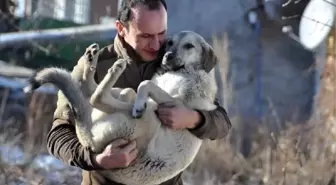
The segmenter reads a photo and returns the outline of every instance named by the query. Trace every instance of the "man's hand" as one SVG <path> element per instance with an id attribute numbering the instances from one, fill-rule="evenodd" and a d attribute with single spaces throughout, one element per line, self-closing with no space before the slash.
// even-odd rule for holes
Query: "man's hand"
<path id="1" fill-rule="evenodd" d="M 100 154 L 94 155 L 93 158 L 95 165 L 97 165 L 107 170 L 110 169 L 120 168 L 124 168 L 127 167 L 133 163 L 138 153 L 138 150 L 137 150 L 135 141 L 129 142 L 126 140 L 120 139 L 114 141 L 106 147 L 104 151 Z"/>
<path id="2" fill-rule="evenodd" d="M 157 114 L 161 122 L 169 127 L 173 129 L 192 129 L 199 125 L 201 119 L 201 115 L 196 111 L 188 108 L 182 104 L 172 105 L 164 104 L 162 104 L 158 106 Z"/>

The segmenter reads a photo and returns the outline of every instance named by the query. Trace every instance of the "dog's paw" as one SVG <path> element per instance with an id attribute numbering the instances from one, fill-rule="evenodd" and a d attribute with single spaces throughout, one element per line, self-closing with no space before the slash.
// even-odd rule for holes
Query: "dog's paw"
<path id="1" fill-rule="evenodd" d="M 127 61 L 124 59 L 120 59 L 116 61 L 113 65 L 108 71 L 110 73 L 119 73 L 125 70 L 125 69 L 127 65 Z"/>
<path id="2" fill-rule="evenodd" d="M 138 119 L 142 117 L 147 107 L 147 106 L 146 102 L 141 103 L 137 102 L 136 102 L 133 107 L 132 112 L 132 117 Z"/>
<path id="3" fill-rule="evenodd" d="M 90 69 L 91 70 L 95 70 L 97 64 L 98 58 L 99 45 L 95 43 L 93 44 L 92 44 L 88 47 L 86 49 L 86 53 L 85 51 L 84 57 L 86 62 L 85 65 L 88 65 Z"/>

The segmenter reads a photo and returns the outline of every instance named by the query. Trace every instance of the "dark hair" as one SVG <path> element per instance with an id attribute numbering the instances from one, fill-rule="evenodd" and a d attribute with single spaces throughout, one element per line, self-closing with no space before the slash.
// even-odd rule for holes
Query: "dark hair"
<path id="1" fill-rule="evenodd" d="M 118 6 L 117 20 L 119 20 L 122 24 L 127 25 L 127 23 L 131 18 L 131 8 L 133 8 L 138 5 L 143 5 L 149 9 L 150 10 L 159 10 L 161 2 L 164 7 L 166 11 L 167 9 L 166 1 L 164 0 L 121 0 L 121 3 L 119 7 Z"/>

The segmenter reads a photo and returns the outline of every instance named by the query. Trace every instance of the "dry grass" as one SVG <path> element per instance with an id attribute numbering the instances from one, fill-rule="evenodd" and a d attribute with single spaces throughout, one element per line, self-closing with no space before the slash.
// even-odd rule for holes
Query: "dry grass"
<path id="1" fill-rule="evenodd" d="M 228 140 L 216 141 L 209 141 L 204 144 L 199 154 L 186 175 L 186 179 L 196 185 L 201 184 L 226 184 L 249 185 L 253 184 L 258 185 L 262 184 L 301 185 L 315 184 L 324 185 L 332 184 L 335 174 L 335 157 L 329 150 L 330 142 L 324 138 L 325 132 L 318 124 L 308 123 L 304 125 L 291 126 L 280 133 L 276 136 L 265 129 L 261 128 L 253 135 L 252 144 L 252 151 L 250 156 L 244 157 Z M 214 183 L 208 183 L 209 178 Z"/>
<path id="2" fill-rule="evenodd" d="M 259 185 L 263 184 L 276 185 L 329 185 L 334 184 L 335 168 L 335 156 L 329 150 L 331 142 L 326 135 L 326 131 L 321 123 L 313 119 L 304 124 L 287 124 L 287 127 L 277 133 L 269 132 L 266 126 L 261 126 L 251 129 L 247 140 L 253 145 L 249 156 L 243 156 L 240 151 L 240 146 L 236 144 L 238 140 L 246 139 L 246 135 L 240 130 L 246 130 L 246 125 L 240 123 L 239 117 L 231 118 L 234 128 L 228 137 L 224 139 L 216 141 L 205 141 L 200 151 L 192 165 L 187 169 L 183 176 L 186 185 Z M 30 104 L 25 126 L 1 123 L 0 126 L 8 125 L 12 128 L 18 128 L 19 131 L 9 132 L 9 127 L 3 130 L 0 138 L 3 146 L 6 145 L 13 149 L 18 146 L 28 154 L 23 162 L 17 163 L 9 163 L 5 156 L 0 156 L 0 184 L 49 184 L 79 184 L 80 178 L 80 172 L 70 167 L 53 169 L 47 168 L 38 168 L 33 161 L 37 158 L 39 153 L 45 153 L 45 135 L 50 126 L 53 111 L 55 107 L 55 97 L 43 97 L 43 95 L 35 95 L 37 96 L 29 99 Z M 214 44 L 215 50 L 219 53 L 225 54 L 220 56 L 221 62 L 221 72 L 226 75 L 228 63 L 226 50 L 227 44 L 223 36 L 224 40 L 217 40 Z M 234 103 L 232 94 L 225 91 L 226 95 L 225 100 L 225 108 L 229 102 Z M 224 75 L 223 80 L 224 88 L 231 89 Z M 50 181 L 46 178 L 49 173 L 57 177 Z M 6 153 L 13 153 L 9 156 L 14 156 L 15 151 L 9 151 Z M 264 123 L 252 125 L 268 125 Z M 22 147 L 28 145 L 36 147 Z M 22 138 L 29 143 L 23 142 Z M 36 108 L 34 112 L 31 111 Z"/>

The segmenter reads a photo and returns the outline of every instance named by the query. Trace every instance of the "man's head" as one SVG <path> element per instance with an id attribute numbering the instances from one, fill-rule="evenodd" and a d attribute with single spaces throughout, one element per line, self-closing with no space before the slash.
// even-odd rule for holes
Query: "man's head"
<path id="1" fill-rule="evenodd" d="M 117 30 L 119 35 L 123 38 L 125 42 L 129 44 L 137 53 L 141 57 L 143 61 L 151 61 L 155 59 L 158 55 L 160 49 L 164 41 L 167 27 L 167 10 L 165 0 L 122 0 L 121 4 L 118 10 L 118 15 L 116 23 Z"/>

